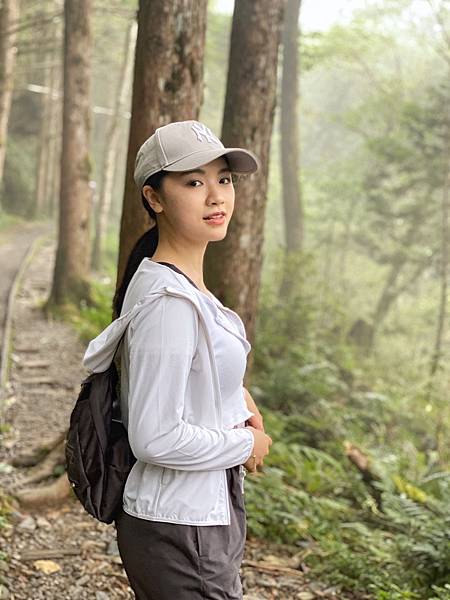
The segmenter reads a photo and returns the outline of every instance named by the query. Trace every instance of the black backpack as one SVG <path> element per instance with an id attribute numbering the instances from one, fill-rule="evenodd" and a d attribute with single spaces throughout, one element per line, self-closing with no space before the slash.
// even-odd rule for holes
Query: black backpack
<path id="1" fill-rule="evenodd" d="M 100 521 L 111 524 L 122 505 L 123 490 L 129 473 L 136 460 L 130 447 L 126 430 L 121 420 L 118 388 L 119 378 L 114 359 L 123 337 L 124 333 L 117 346 L 109 368 L 103 372 L 90 374 L 81 384 L 81 389 L 71 416 L 66 441 L 65 452 L 68 478 L 77 497 L 88 513 Z M 172 263 L 159 261 L 163 264 L 183 275 L 196 287 L 195 283 Z"/>
<path id="2" fill-rule="evenodd" d="M 120 406 L 118 390 L 119 377 L 114 359 L 122 337 L 116 349 L 109 368 L 103 372 L 90 374 L 81 384 L 81 390 L 71 414 L 65 449 L 68 478 L 77 497 L 88 513 L 100 521 L 106 523 L 112 523 L 122 504 L 123 491 L 129 472 L 136 461 L 129 444 L 127 433 L 120 416 Z"/>

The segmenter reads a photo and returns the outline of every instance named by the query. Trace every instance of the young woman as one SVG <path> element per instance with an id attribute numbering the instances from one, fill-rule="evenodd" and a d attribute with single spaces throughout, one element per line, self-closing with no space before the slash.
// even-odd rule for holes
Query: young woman
<path id="1" fill-rule="evenodd" d="M 136 158 L 135 177 L 145 207 L 157 224 L 139 240 L 131 254 L 122 283 L 114 300 L 118 320 L 92 343 L 84 365 L 94 368 L 107 363 L 123 335 L 121 359 L 121 410 L 131 446 L 137 460 L 126 482 L 122 510 L 115 521 L 120 555 L 137 600 L 242 600 L 242 586 L 239 573 L 246 537 L 246 515 L 243 495 L 245 471 L 255 472 L 268 453 L 272 440 L 264 431 L 262 416 L 243 384 L 247 355 L 251 347 L 246 337 L 244 325 L 238 314 L 224 305 L 207 289 L 203 280 L 203 261 L 207 244 L 224 238 L 234 210 L 235 193 L 231 176 L 233 172 L 255 172 L 260 166 L 253 153 L 239 148 L 228 148 L 203 124 L 194 120 L 171 123 L 159 128 L 141 147 Z"/>

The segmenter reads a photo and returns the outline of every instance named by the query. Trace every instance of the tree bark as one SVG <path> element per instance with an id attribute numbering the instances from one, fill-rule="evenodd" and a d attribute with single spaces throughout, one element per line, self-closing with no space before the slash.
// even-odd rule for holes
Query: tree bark
<path id="1" fill-rule="evenodd" d="M 414 216 L 411 224 L 405 236 L 403 245 L 394 256 L 389 274 L 377 303 L 372 321 L 373 327 L 373 333 L 371 343 L 369 349 L 370 350 L 373 343 L 376 331 L 385 319 L 393 303 L 399 296 L 421 273 L 429 261 L 420 262 L 414 272 L 413 278 L 407 278 L 407 285 L 399 285 L 398 281 L 402 272 L 408 261 L 408 252 L 415 239 L 423 217 L 421 210 L 418 210 Z"/>
<path id="2" fill-rule="evenodd" d="M 38 146 L 39 150 L 38 156 L 36 176 L 35 197 L 34 202 L 33 213 L 36 218 L 43 215 L 46 198 L 46 188 L 47 174 L 49 167 L 50 137 L 51 133 L 49 125 L 51 111 L 53 82 L 55 77 L 54 68 L 45 71 L 44 85 L 48 88 L 48 93 L 41 96 L 41 122 Z"/>
<path id="3" fill-rule="evenodd" d="M 60 50 L 44 48 L 41 52 L 43 62 L 48 61 L 48 67 L 45 72 L 44 83 L 48 90 L 42 97 L 43 107 L 42 111 L 37 172 L 34 211 L 36 217 L 40 218 L 51 214 L 51 207 L 54 203 L 51 198 L 53 188 L 53 180 L 56 176 L 55 166 L 56 158 L 56 147 L 57 143 L 55 136 L 59 134 L 57 121 L 59 110 L 59 105 L 61 78 Z M 43 36 L 48 37 L 61 44 L 60 19 L 55 22 L 44 22 L 40 31 Z M 51 11 L 58 8 L 53 0 L 50 4 Z"/>
<path id="4" fill-rule="evenodd" d="M 2 182 L 6 148 L 7 131 L 12 98 L 16 49 L 15 45 L 17 36 L 15 30 L 15 26 L 19 17 L 19 0 L 1 0 L 0 11 L 0 183 Z"/>
<path id="5" fill-rule="evenodd" d="M 352 197 L 349 201 L 344 226 L 343 240 L 342 245 L 339 251 L 338 267 L 339 277 L 339 283 L 343 293 L 347 293 L 347 283 L 346 279 L 347 267 L 347 261 L 349 254 L 350 243 L 355 212 L 358 200 L 357 198 Z"/>
<path id="6" fill-rule="evenodd" d="M 449 255 L 449 215 L 450 209 L 449 205 L 450 169 L 450 143 L 447 143 L 446 154 L 447 154 L 446 169 L 442 193 L 441 208 L 442 219 L 441 224 L 441 240 L 440 289 L 440 298 L 434 348 L 430 363 L 429 380 L 427 395 L 429 397 L 431 393 L 432 389 L 433 380 L 439 367 L 442 356 L 442 346 L 445 329 L 446 315 L 446 309 L 448 298 Z"/>
<path id="7" fill-rule="evenodd" d="M 132 66 L 133 52 L 136 43 L 137 23 L 133 20 L 129 26 L 126 37 L 122 64 L 120 70 L 113 115 L 112 115 L 105 142 L 105 156 L 102 171 L 102 180 L 97 209 L 95 233 L 92 256 L 92 268 L 98 272 L 101 262 L 102 244 L 107 228 L 112 196 L 115 170 L 114 166 L 117 156 L 121 114 L 124 108 L 130 83 Z"/>
<path id="8" fill-rule="evenodd" d="M 92 43 L 91 24 L 92 0 L 65 0 L 64 19 L 64 89 L 63 112 L 63 134 L 61 164 L 61 182 L 59 224 L 59 236 L 51 295 L 49 300 L 50 304 L 62 305 L 68 302 L 78 303 L 82 300 L 89 298 L 88 276 L 90 264 L 90 252 L 89 223 L 92 193 L 89 185 L 91 169 L 89 154 L 90 116 L 90 86 Z"/>
<path id="9" fill-rule="evenodd" d="M 298 114 L 299 92 L 299 18 L 301 6 L 301 0 L 287 0 L 283 29 L 283 62 L 281 82 L 280 130 L 282 193 L 285 239 L 285 259 L 283 267 L 283 277 L 280 289 L 280 297 L 288 298 L 295 283 L 295 274 L 298 270 L 299 266 L 294 259 L 298 252 L 303 247 L 303 211 L 300 184 L 299 118 Z"/>
<path id="10" fill-rule="evenodd" d="M 62 77 L 61 68 L 59 64 L 56 68 L 55 78 L 50 92 L 52 99 L 50 106 L 49 127 L 49 141 L 48 166 L 46 174 L 45 191 L 45 196 L 46 200 L 45 207 L 45 213 L 51 217 L 56 219 L 57 198 L 59 197 L 59 191 L 60 175 L 59 166 L 61 158 L 61 98 L 61 94 L 60 90 Z"/>
<path id="11" fill-rule="evenodd" d="M 198 118 L 203 96 L 203 62 L 207 14 L 207 0 L 175 0 L 169 3 L 162 0 L 147 1 L 139 0 L 138 31 L 136 45 L 132 102 L 132 111 L 128 147 L 125 188 L 120 231 L 120 244 L 117 279 L 117 287 L 120 283 L 129 255 L 138 238 L 152 225 L 141 203 L 141 192 L 137 189 L 133 178 L 135 158 L 139 147 L 158 127 L 172 122 Z"/>
<path id="12" fill-rule="evenodd" d="M 441 363 L 443 356 L 442 346 L 446 328 L 448 293 L 449 259 L 449 239 L 450 201 L 449 197 L 450 179 L 450 138 L 448 138 L 446 152 L 446 170 L 442 194 L 441 209 L 442 214 L 441 235 L 441 273 L 440 298 L 436 331 L 434 350 L 431 358 L 430 367 L 429 379 L 427 387 L 427 396 L 429 402 L 432 396 L 435 377 Z M 448 446 L 448 441 L 446 436 L 445 421 L 445 415 L 446 409 L 442 409 L 438 411 L 436 423 L 435 432 L 436 448 L 442 461 Z"/>
<path id="13" fill-rule="evenodd" d="M 269 155 L 276 101 L 278 54 L 281 36 L 285 0 L 263 0 L 256 2 L 249 0 L 241 0 L 235 3 L 232 27 L 226 96 L 221 139 L 226 147 L 241 147 L 251 149 L 260 159 L 262 167 L 260 171 L 236 184 L 235 210 L 225 240 L 209 245 L 205 255 L 205 269 L 208 285 L 223 302 L 238 312 L 245 323 L 248 339 L 254 338 L 261 271 L 263 258 L 262 253 L 268 178 Z"/>
<path id="14" fill-rule="evenodd" d="M 397 298 L 419 277 L 430 261 L 430 257 L 418 262 L 410 277 L 406 277 L 402 284 L 399 283 L 400 276 L 408 262 L 408 252 L 417 237 L 420 228 L 424 220 L 425 207 L 418 207 L 411 218 L 411 222 L 406 232 L 401 246 L 394 255 L 391 260 L 391 265 L 389 273 L 375 307 L 372 319 L 370 324 L 360 319 L 357 319 L 350 330 L 348 338 L 357 344 L 366 355 L 370 353 L 373 347 L 377 331 L 387 316 L 392 305 Z M 364 330 L 362 335 L 361 323 L 364 323 Z"/>

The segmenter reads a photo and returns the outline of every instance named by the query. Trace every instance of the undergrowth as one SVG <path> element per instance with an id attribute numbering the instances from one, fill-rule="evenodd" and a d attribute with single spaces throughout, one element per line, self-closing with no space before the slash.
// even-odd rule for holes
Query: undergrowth
<path id="1" fill-rule="evenodd" d="M 343 339 L 337 323 L 347 319 L 344 307 L 331 303 L 326 309 L 333 317 L 325 321 L 320 317 L 312 294 L 307 291 L 281 303 L 273 291 L 277 284 L 273 280 L 262 291 L 258 335 L 253 347 L 255 358 L 250 390 L 264 416 L 265 428 L 274 440 L 261 473 L 245 477 L 245 492 L 249 534 L 291 546 L 293 551 L 302 553 L 303 561 L 311 570 L 310 576 L 317 576 L 344 591 L 352 591 L 374 600 L 450 600 L 450 467 L 448 453 L 434 443 L 436 416 L 428 411 L 429 399 L 424 397 L 420 373 L 405 370 L 402 376 L 408 380 L 408 388 L 401 384 L 401 377 L 363 358 Z M 95 284 L 97 306 L 82 309 L 73 321 L 86 342 L 111 321 L 112 286 L 106 282 Z M 448 439 L 449 427 L 448 411 L 439 413 L 439 428 L 444 439 Z M 366 460 L 366 472 L 356 467 L 349 454 L 350 447 Z M 317 322 L 325 323 L 318 335 Z"/>

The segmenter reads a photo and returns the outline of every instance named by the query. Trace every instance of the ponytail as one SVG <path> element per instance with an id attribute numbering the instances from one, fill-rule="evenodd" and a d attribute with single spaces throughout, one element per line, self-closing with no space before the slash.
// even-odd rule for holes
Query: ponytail
<path id="1" fill-rule="evenodd" d="M 115 316 L 119 316 L 121 312 L 127 288 L 133 276 L 143 259 L 147 257 L 151 257 L 154 253 L 158 244 L 158 240 L 159 238 L 157 225 L 155 225 L 140 237 L 133 248 L 130 254 L 121 283 L 115 294 L 113 301 L 113 308 Z"/>
<path id="2" fill-rule="evenodd" d="M 133 276 L 140 264 L 144 258 L 150 258 L 155 253 L 159 239 L 159 234 L 156 214 L 147 201 L 142 193 L 142 201 L 145 209 L 156 223 L 138 239 L 129 256 L 121 284 L 117 289 L 113 301 L 113 310 L 115 317 L 118 317 L 121 313 L 126 291 Z M 150 176 L 143 185 L 150 185 L 155 191 L 159 191 L 161 187 L 163 178 L 168 173 L 165 171 L 160 171 Z"/>

